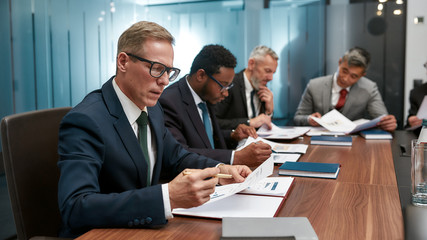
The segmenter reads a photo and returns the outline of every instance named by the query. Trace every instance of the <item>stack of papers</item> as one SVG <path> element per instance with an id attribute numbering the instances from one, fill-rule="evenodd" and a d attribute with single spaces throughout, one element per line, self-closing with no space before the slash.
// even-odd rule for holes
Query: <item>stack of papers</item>
<path id="1" fill-rule="evenodd" d="M 355 121 L 351 121 L 335 109 L 334 109 L 324 115 L 320 118 L 314 117 L 310 117 L 320 125 L 330 131 L 335 133 L 350 134 L 358 132 L 367 129 L 371 128 L 376 127 L 379 122 L 384 115 L 382 115 L 372 120 L 360 119 Z"/>
<path id="2" fill-rule="evenodd" d="M 272 158 L 269 158 L 248 176 L 243 183 L 220 186 L 216 187 L 215 192 L 211 195 L 211 199 L 206 203 L 201 206 L 187 209 L 180 208 L 172 210 L 172 214 L 181 215 L 203 217 L 210 218 L 237 217 L 272 217 L 276 216 L 279 209 L 287 195 L 293 183 L 294 178 L 265 178 L 273 173 L 273 165 Z"/>
<path id="3" fill-rule="evenodd" d="M 303 144 L 284 144 L 278 143 L 264 139 L 264 138 L 259 137 L 255 139 L 251 137 L 249 137 L 243 145 L 236 150 L 239 150 L 243 148 L 252 143 L 256 142 L 261 141 L 271 146 L 273 152 L 269 158 L 273 158 L 274 163 L 277 164 L 281 164 L 287 161 L 297 161 L 301 155 L 306 153 L 308 146 L 309 145 Z"/>
<path id="4" fill-rule="evenodd" d="M 272 129 L 268 129 L 268 128 L 265 124 L 260 127 L 257 131 L 257 134 L 261 137 L 265 139 L 293 139 L 303 135 L 310 130 L 310 127 L 291 127 L 281 128 L 272 123 Z"/>

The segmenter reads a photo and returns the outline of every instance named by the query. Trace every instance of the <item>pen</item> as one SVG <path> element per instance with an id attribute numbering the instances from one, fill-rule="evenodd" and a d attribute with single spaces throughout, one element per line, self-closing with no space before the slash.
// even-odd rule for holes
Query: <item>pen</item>
<path id="1" fill-rule="evenodd" d="M 220 173 L 215 175 L 212 177 L 223 178 L 233 178 L 232 175 L 228 174 L 222 174 Z M 184 171 L 183 173 L 184 175 L 188 175 L 192 173 L 193 172 L 188 171 Z"/>

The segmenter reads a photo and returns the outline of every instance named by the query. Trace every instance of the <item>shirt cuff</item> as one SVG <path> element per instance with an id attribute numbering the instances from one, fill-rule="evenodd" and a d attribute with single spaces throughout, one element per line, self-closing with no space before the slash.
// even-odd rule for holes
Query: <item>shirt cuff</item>
<path id="1" fill-rule="evenodd" d="M 166 219 L 170 219 L 174 217 L 173 216 L 171 209 L 169 194 L 168 188 L 168 184 L 162 184 L 161 187 L 162 187 L 162 191 L 164 207 L 165 217 Z"/>
<path id="2" fill-rule="evenodd" d="M 233 165 L 234 159 L 235 150 L 233 150 L 231 154 L 230 165 Z"/>

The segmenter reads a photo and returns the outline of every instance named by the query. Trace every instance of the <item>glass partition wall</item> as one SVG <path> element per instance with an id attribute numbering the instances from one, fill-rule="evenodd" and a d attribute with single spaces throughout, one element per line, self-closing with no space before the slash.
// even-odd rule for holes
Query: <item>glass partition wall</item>
<path id="1" fill-rule="evenodd" d="M 66 106 L 73 106 L 80 102 L 86 94 L 99 87 L 115 74 L 116 43 L 119 35 L 134 22 L 142 20 L 154 21 L 168 29 L 176 39 L 174 65 L 182 70 L 181 76 L 188 73 L 193 59 L 205 44 L 222 44 L 236 56 L 238 62 L 236 73 L 245 68 L 249 54 L 256 45 L 264 44 L 275 50 L 279 56 L 279 65 L 273 81 L 268 84 L 273 91 L 275 99 L 275 107 L 274 118 L 279 125 L 284 125 L 292 118 L 308 79 L 324 74 L 325 62 L 325 2 L 321 0 L 273 0 L 267 1 L 255 0 L 211 1 L 132 0 L 115 1 L 109 0 L 10 0 L 0 2 L 1 15 L 0 28 L 2 33 L 0 39 L 0 71 L 5 74 L 0 84 L 0 118 L 10 114 L 39 109 Z"/>

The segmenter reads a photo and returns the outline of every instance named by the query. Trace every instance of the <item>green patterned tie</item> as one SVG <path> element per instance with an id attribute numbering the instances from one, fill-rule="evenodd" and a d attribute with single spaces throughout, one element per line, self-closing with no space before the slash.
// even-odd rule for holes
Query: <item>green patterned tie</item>
<path id="1" fill-rule="evenodd" d="M 146 112 L 142 111 L 141 115 L 139 117 L 136 121 L 138 125 L 139 133 L 139 142 L 145 159 L 147 163 L 148 168 L 147 171 L 147 186 L 149 186 L 151 182 L 150 171 L 151 173 L 149 154 L 148 156 L 147 136 L 147 131 L 148 117 Z"/>

